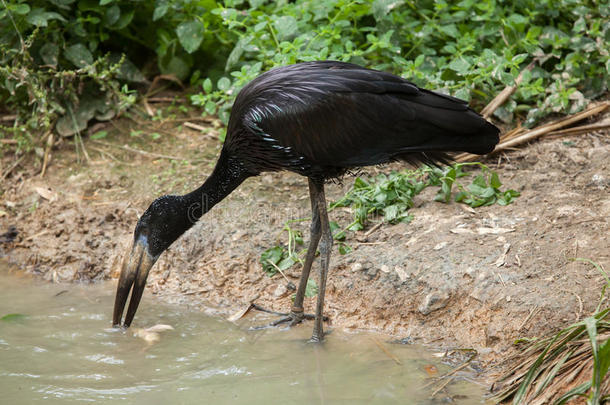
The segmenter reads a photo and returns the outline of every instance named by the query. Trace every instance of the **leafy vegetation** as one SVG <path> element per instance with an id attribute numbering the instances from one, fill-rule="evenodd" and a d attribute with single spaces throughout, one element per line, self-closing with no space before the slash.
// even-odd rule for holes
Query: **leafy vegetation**
<path id="1" fill-rule="evenodd" d="M 261 72 L 276 66 L 308 60 L 333 59 L 352 62 L 397 73 L 423 86 L 451 93 L 481 107 L 523 71 L 523 80 L 512 99 L 494 113 L 506 123 L 518 116 L 530 125 L 549 112 L 573 112 L 582 108 L 588 100 L 606 92 L 608 84 L 610 26 L 608 0 L 522 0 L 506 3 L 495 0 L 323 0 L 270 1 L 260 0 L 157 0 L 153 1 L 102 0 L 0 1 L 0 104 L 19 116 L 12 124 L 1 128 L 3 135 L 18 138 L 20 148 L 32 147 L 38 137 L 54 127 L 65 134 L 81 131 L 90 118 L 105 119 L 131 105 L 135 99 L 122 84 L 135 85 L 158 73 L 170 75 L 197 86 L 202 91 L 192 95 L 191 100 L 208 114 L 217 114 L 226 123 L 233 99 L 241 87 Z M 534 61 L 532 70 L 523 69 Z"/>
<path id="2" fill-rule="evenodd" d="M 366 66 L 393 72 L 429 88 L 442 90 L 480 105 L 488 101 L 504 87 L 513 84 L 516 77 L 530 62 L 535 62 L 533 69 L 524 71 L 523 81 L 513 99 L 495 113 L 498 118 L 510 123 L 515 114 L 527 113 L 526 124 L 530 125 L 549 112 L 574 112 L 584 107 L 585 99 L 601 95 L 607 88 L 607 72 L 610 67 L 608 44 L 610 37 L 609 8 L 595 1 L 557 0 L 523 0 L 507 3 L 490 0 L 434 1 L 366 0 L 284 1 L 275 2 L 232 0 L 211 11 L 222 19 L 225 43 L 231 50 L 224 66 L 225 74 L 213 75 L 203 83 L 203 92 L 192 97 L 194 104 L 205 106 L 207 113 L 218 113 L 222 120 L 227 119 L 232 98 L 242 86 L 262 71 L 277 66 L 303 61 L 330 59 L 353 62 Z"/>
<path id="3" fill-rule="evenodd" d="M 145 74 L 152 70 L 173 75 L 181 79 L 189 79 L 195 60 L 190 54 L 203 46 L 203 40 L 215 36 L 202 28 L 193 32 L 191 20 L 207 14 L 217 4 L 213 1 L 156 2 L 138 1 L 94 0 L 11 1 L 1 0 L 0 9 L 0 104 L 18 117 L 11 126 L 0 126 L 0 137 L 10 136 L 18 140 L 19 149 L 28 149 L 40 143 L 38 138 L 52 129 L 64 136 L 81 133 L 91 119 L 104 120 L 112 118 L 135 102 L 135 96 L 125 85 L 135 86 L 146 82 Z M 152 69 L 146 63 L 156 55 L 157 67 Z"/>
<path id="4" fill-rule="evenodd" d="M 505 205 L 509 204 L 520 194 L 514 190 L 500 191 L 501 183 L 496 173 L 481 163 L 458 163 L 444 169 L 429 167 L 423 167 L 417 170 L 406 170 L 399 172 L 393 172 L 389 175 L 381 174 L 372 179 L 367 180 L 357 177 L 351 190 L 340 200 L 329 205 L 331 210 L 337 207 L 351 207 L 354 214 L 353 222 L 346 228 L 353 231 L 362 230 L 372 215 L 381 215 L 383 221 L 392 224 L 403 222 L 409 222 L 412 218 L 408 211 L 413 205 L 412 198 L 428 186 L 438 186 L 439 190 L 434 201 L 449 203 L 453 197 L 455 201 L 474 207 L 485 206 L 494 204 Z M 471 183 L 466 186 L 456 179 L 469 175 L 462 169 L 468 166 L 477 166 L 480 170 Z M 459 191 L 453 195 L 454 185 Z"/>
<path id="5" fill-rule="evenodd" d="M 496 204 L 503 206 L 510 204 L 514 199 L 520 195 L 517 191 L 511 189 L 504 191 L 499 190 L 502 185 L 496 172 L 493 171 L 483 164 L 478 162 L 471 163 L 459 163 L 443 171 L 437 168 L 433 168 L 428 171 L 429 176 L 428 185 L 440 186 L 440 190 L 436 196 L 434 201 L 449 202 L 451 198 L 453 185 L 456 185 L 459 191 L 454 198 L 456 202 L 461 202 L 472 207 L 485 206 Z M 468 166 L 478 166 L 481 171 L 468 186 L 465 187 L 455 180 L 468 174 L 461 169 Z"/>

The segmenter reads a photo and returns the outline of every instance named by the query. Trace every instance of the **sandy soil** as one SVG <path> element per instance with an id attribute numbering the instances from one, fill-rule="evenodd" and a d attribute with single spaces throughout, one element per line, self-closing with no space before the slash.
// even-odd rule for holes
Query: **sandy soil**
<path id="1" fill-rule="evenodd" d="M 509 207 L 491 206 L 472 211 L 459 204 L 434 203 L 432 188 L 419 195 L 411 224 L 383 225 L 365 237 L 365 231 L 347 236 L 354 252 L 342 256 L 334 249 L 325 305 L 331 328 L 376 330 L 439 348 L 475 348 L 489 370 L 509 353 L 517 337 L 537 336 L 589 315 L 597 304 L 603 280 L 593 266 L 570 260 L 575 257 L 589 258 L 610 269 L 610 134 L 606 132 L 544 140 L 488 160 L 505 184 L 523 194 Z M 220 146 L 212 128 L 207 135 L 175 124 L 149 124 L 134 134 L 131 121 L 123 120 L 105 128 L 110 134 L 100 142 L 84 140 L 91 162 L 75 164 L 75 150 L 71 140 L 65 140 L 55 149 L 46 176 L 40 179 L 37 169 L 19 169 L 2 183 L 0 234 L 15 225 L 19 234 L 12 243 L 0 243 L 0 256 L 27 271 L 56 282 L 87 282 L 117 277 L 122 257 L 129 246 L 137 218 L 154 198 L 162 194 L 181 193 L 199 186 L 211 171 Z M 240 310 L 254 298 L 257 304 L 280 311 L 287 310 L 292 303 L 285 279 L 279 275 L 269 278 L 258 263 L 261 252 L 275 244 L 285 220 L 310 216 L 306 180 L 290 173 L 275 173 L 249 179 L 169 249 L 151 271 L 147 291 L 163 300 L 216 309 L 226 316 Z M 327 185 L 328 199 L 339 199 L 353 181 L 347 177 L 342 184 Z M 334 210 L 330 219 L 346 225 L 351 217 L 347 210 Z M 183 158 L 179 161 L 138 153 L 134 149 Z M 286 273 L 296 285 L 300 269 L 295 266 Z M 368 173 L 400 169 L 400 165 L 368 169 Z M 306 299 L 306 309 L 312 312 L 315 298 Z M 163 136 L 155 141 L 148 134 L 156 130 Z M 308 222 L 297 225 L 307 236 Z"/>

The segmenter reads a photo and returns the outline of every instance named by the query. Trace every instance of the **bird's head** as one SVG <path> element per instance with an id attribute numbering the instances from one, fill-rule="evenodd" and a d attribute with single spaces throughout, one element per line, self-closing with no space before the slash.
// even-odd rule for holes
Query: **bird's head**
<path id="1" fill-rule="evenodd" d="M 195 223 L 197 218 L 185 203 L 183 196 L 162 196 L 155 200 L 140 218 L 135 228 L 133 245 L 124 260 L 117 288 L 113 317 L 113 326 L 120 326 L 122 316 L 126 301 L 132 286 L 131 299 L 124 323 L 124 327 L 129 327 L 134 317 L 144 289 L 149 271 L 161 254 L 183 233 Z"/>

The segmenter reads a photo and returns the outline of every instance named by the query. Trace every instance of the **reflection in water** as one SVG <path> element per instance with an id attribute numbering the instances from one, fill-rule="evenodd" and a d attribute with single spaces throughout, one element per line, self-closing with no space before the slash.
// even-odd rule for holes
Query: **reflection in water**
<path id="1" fill-rule="evenodd" d="M 400 364 L 381 351 L 369 334 L 345 334 L 334 331 L 323 345 L 306 343 L 310 333 L 310 325 L 288 329 L 247 330 L 253 320 L 245 319 L 236 324 L 181 307 L 161 305 L 150 299 L 138 316 L 136 325 L 169 324 L 175 329 L 160 333 L 160 340 L 153 344 L 134 336 L 134 330 L 123 331 L 110 328 L 114 289 L 110 284 L 89 286 L 55 285 L 8 276 L 3 271 L 0 275 L 0 317 L 9 314 L 24 314 L 0 321 L 0 394 L 4 404 L 21 404 L 39 402 L 65 404 L 87 401 L 96 403 L 171 404 L 336 404 L 340 403 L 385 404 L 431 404 L 444 402 L 445 394 L 434 400 L 427 399 L 435 387 L 423 389 L 426 379 L 425 366 L 434 362 L 428 353 L 414 346 L 385 345 L 402 363 Z M 471 383 L 461 382 L 451 385 L 450 392 L 458 404 L 481 404 L 483 388 Z M 261 318 L 254 321 L 259 325 L 267 320 Z M 445 366 L 436 364 L 443 371 Z"/>

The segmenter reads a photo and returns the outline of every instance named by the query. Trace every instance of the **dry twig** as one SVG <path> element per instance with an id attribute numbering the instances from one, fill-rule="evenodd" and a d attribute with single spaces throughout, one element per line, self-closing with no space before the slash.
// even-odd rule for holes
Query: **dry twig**
<path id="1" fill-rule="evenodd" d="M 386 349 L 379 340 L 373 337 L 372 339 L 377 346 L 390 358 L 396 362 L 396 364 L 400 365 L 402 364 L 400 360 L 393 354 Z"/>
<path id="2" fill-rule="evenodd" d="M 510 85 L 505 88 L 480 112 L 482 116 L 487 119 L 491 116 L 496 109 L 506 102 L 509 97 L 515 92 L 517 88 L 523 80 L 523 75 L 525 71 L 530 71 L 534 68 L 535 61 L 529 64 L 518 76 L 515 80 L 513 85 Z"/>

